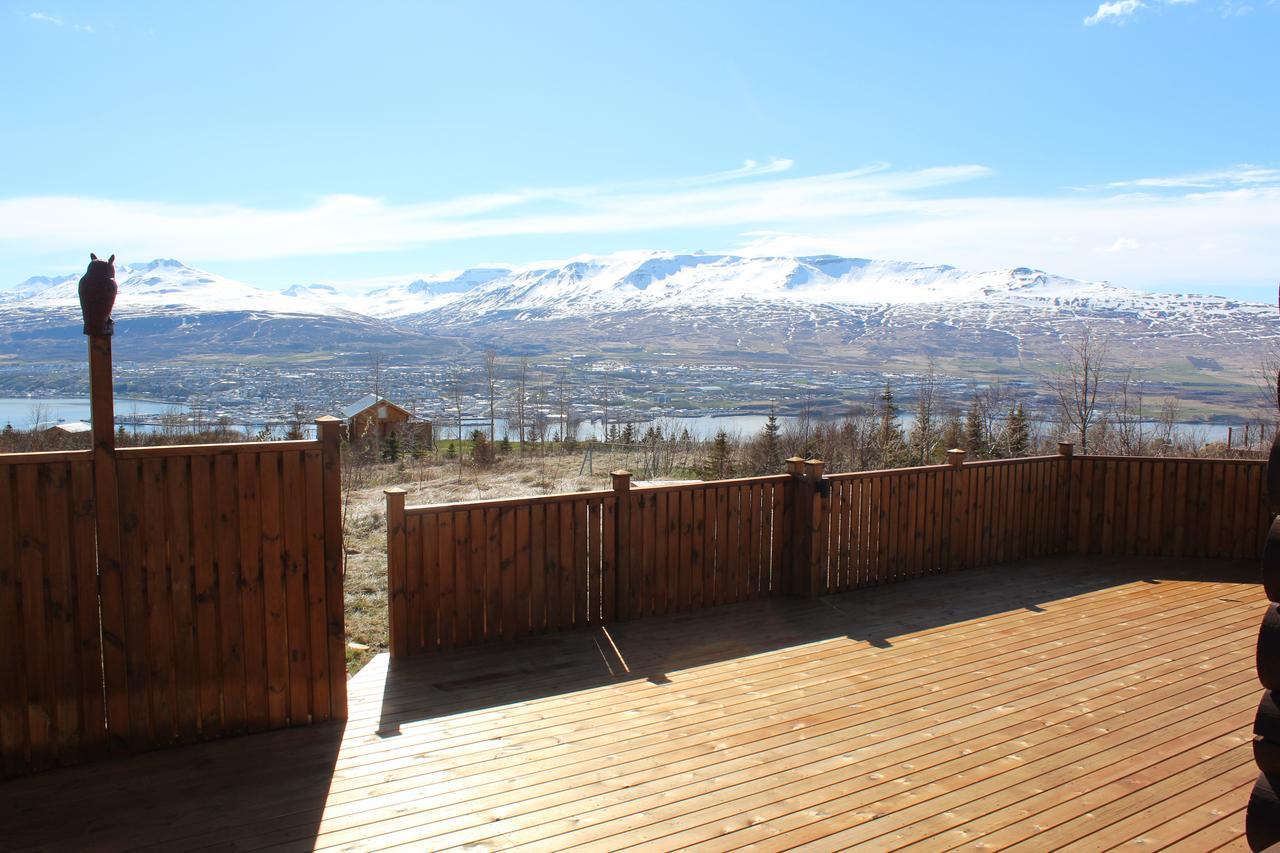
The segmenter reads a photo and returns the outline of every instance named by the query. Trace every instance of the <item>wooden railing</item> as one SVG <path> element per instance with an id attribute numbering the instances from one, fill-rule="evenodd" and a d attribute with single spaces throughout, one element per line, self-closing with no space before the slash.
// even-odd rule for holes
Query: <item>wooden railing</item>
<path id="1" fill-rule="evenodd" d="M 1265 460 L 1213 459 L 1164 459 L 1082 456 L 1071 462 L 1070 505 L 1067 535 L 1069 551 L 1080 554 L 1120 554 L 1238 559 L 1258 557 L 1271 517 L 1265 505 L 1264 475 L 1266 466 Z"/>
<path id="2" fill-rule="evenodd" d="M 345 717 L 346 703 L 337 420 L 322 419 L 316 441 L 134 448 L 108 452 L 0 455 L 0 765 L 6 777 L 102 755 Z M 104 479 L 96 466 L 111 466 Z M 105 492 L 94 481 L 114 486 Z"/>
<path id="3" fill-rule="evenodd" d="M 390 488 L 388 498 L 389 601 L 391 647 L 399 655 L 597 624 L 614 619 L 617 498 L 610 491 L 405 509 L 405 492 Z"/>
<path id="4" fill-rule="evenodd" d="M 389 595 L 392 652 L 395 656 L 723 604 L 769 594 L 823 595 L 930 574 L 1065 553 L 1239 558 L 1257 554 L 1270 518 L 1263 503 L 1262 461 L 1074 456 L 1066 442 L 1056 456 L 965 463 L 963 451 L 951 451 L 947 465 L 823 476 L 820 461 L 789 460 L 787 475 L 633 489 L 625 472 L 615 473 L 613 491 L 407 508 L 403 490 L 388 489 Z"/>
<path id="5" fill-rule="evenodd" d="M 7 776 L 92 757 L 106 751 L 95 541 L 92 453 L 84 452 L 0 455 L 0 772 Z"/>
<path id="6" fill-rule="evenodd" d="M 778 578 L 783 538 L 783 504 L 790 477 L 782 476 L 630 489 L 629 474 L 616 474 L 613 483 L 619 499 L 618 572 L 615 619 L 637 618 L 739 601 L 773 593 Z"/>
<path id="7" fill-rule="evenodd" d="M 821 496 L 812 517 L 817 528 L 811 548 L 812 589 L 821 595 L 928 574 L 1060 553 L 1065 545 L 1066 468 L 1056 456 L 832 475 L 822 479 L 827 494 Z"/>

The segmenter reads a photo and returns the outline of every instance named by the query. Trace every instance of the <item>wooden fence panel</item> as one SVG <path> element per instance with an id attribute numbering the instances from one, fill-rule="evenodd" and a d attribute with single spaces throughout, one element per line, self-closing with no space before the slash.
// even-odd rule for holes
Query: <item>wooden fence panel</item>
<path id="1" fill-rule="evenodd" d="M 0 457 L 0 646 L 6 650 L 0 669 L 0 778 L 84 760 L 104 753 L 107 743 L 102 685 L 93 518 L 92 467 L 89 454 L 39 455 L 47 461 L 20 462 L 16 457 Z"/>
<path id="2" fill-rule="evenodd" d="M 1257 553 L 1269 521 L 1263 500 L 1262 461 L 1196 459 L 1100 457 L 1083 456 L 1073 459 L 1069 514 L 1076 529 L 1074 552 L 1111 555 L 1188 556 L 1223 559 L 1244 558 Z"/>
<path id="3" fill-rule="evenodd" d="M 396 546 L 391 569 L 393 646 L 401 654 L 711 606 L 794 590 L 823 594 L 946 571 L 1065 553 L 1138 554 L 1235 558 L 1255 552 L 1267 523 L 1260 461 L 1145 459 L 1054 456 L 836 475 L 820 478 L 820 464 L 806 474 L 631 489 L 623 481 L 616 491 L 407 509 L 403 547 Z"/>
<path id="4" fill-rule="evenodd" d="M 393 654 L 399 656 L 497 641 L 597 624 L 601 620 L 604 591 L 616 592 L 613 522 L 617 500 L 610 491 L 512 501 L 504 500 L 433 507 L 409 507 L 399 511 L 389 502 L 389 529 L 403 530 L 402 541 L 389 554 Z M 406 630 L 397 630 L 397 620 L 402 620 Z"/>

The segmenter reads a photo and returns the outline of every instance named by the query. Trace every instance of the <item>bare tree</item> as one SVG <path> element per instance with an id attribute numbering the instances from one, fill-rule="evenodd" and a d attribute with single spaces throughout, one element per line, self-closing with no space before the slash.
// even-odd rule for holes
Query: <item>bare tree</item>
<path id="1" fill-rule="evenodd" d="M 1114 426 L 1117 449 L 1121 455 L 1132 456 L 1146 455 L 1148 448 L 1148 441 L 1143 387 L 1141 383 L 1134 380 L 1132 368 L 1128 368 L 1120 376 L 1111 395 L 1111 416 Z"/>
<path id="2" fill-rule="evenodd" d="M 462 449 L 463 427 L 463 411 L 465 391 L 465 379 L 461 371 L 454 371 L 450 377 L 447 387 L 449 396 L 452 403 L 456 425 L 457 444 L 459 472 L 462 471 L 464 454 Z"/>
<path id="3" fill-rule="evenodd" d="M 572 446 L 575 435 L 570 432 L 571 404 L 567 371 L 562 369 L 559 374 L 557 384 L 557 396 L 560 437 L 561 443 L 566 446 Z"/>
<path id="4" fill-rule="evenodd" d="M 496 354 L 494 350 L 488 348 L 484 353 L 485 379 L 489 405 L 489 441 L 491 445 L 495 440 L 496 406 L 497 395 L 496 390 L 497 386 L 496 375 Z"/>
<path id="5" fill-rule="evenodd" d="M 369 375 L 372 387 L 372 392 L 375 398 L 381 399 L 382 395 L 382 377 L 385 364 L 385 356 L 381 351 L 375 350 L 371 350 L 369 354 Z"/>
<path id="6" fill-rule="evenodd" d="M 528 358 L 522 356 L 518 370 L 513 410 L 521 453 L 523 454 L 526 435 L 526 414 L 528 398 Z"/>
<path id="7" fill-rule="evenodd" d="M 602 398 L 602 413 L 603 419 L 601 436 L 603 440 L 609 441 L 609 415 L 610 383 L 609 374 L 607 368 L 603 373 Z"/>
<path id="8" fill-rule="evenodd" d="M 930 356 L 926 372 L 917 384 L 917 394 L 916 417 L 910 433 L 910 448 L 914 464 L 925 465 L 930 462 L 938 444 L 939 436 L 939 426 L 934 417 L 938 387 L 938 377 L 935 359 Z"/>
<path id="9" fill-rule="evenodd" d="M 1101 416 L 1099 393 L 1102 379 L 1107 368 L 1107 341 L 1096 337 L 1086 325 L 1075 340 L 1069 343 L 1066 362 L 1055 375 L 1053 385 L 1065 423 L 1077 436 L 1081 453 L 1087 452 L 1089 432 L 1098 422 Z"/>

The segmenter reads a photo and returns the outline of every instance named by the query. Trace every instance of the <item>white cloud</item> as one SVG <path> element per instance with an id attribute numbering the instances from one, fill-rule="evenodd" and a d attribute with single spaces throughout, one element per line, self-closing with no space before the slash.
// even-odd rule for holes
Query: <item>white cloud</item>
<path id="1" fill-rule="evenodd" d="M 1109 183 L 1107 187 L 1112 189 L 1127 188 L 1150 188 L 1154 189 L 1175 188 L 1200 188 L 1205 189 L 1276 184 L 1280 184 L 1280 169 L 1268 168 L 1242 164 L 1229 169 L 1173 176 L 1143 178 Z"/>
<path id="2" fill-rule="evenodd" d="M 66 22 L 60 17 L 46 13 L 37 11 L 29 14 L 29 19 L 61 27 Z"/>
<path id="3" fill-rule="evenodd" d="M 681 248 L 737 251 L 753 254 L 837 254 L 951 264 L 975 270 L 1030 265 L 1077 277 L 1166 286 L 1266 280 L 1275 275 L 1274 243 L 1280 228 L 1280 181 L 1261 179 L 1268 170 L 1255 167 L 1169 178 L 1142 178 L 1083 193 L 1025 196 L 960 194 L 966 185 L 992 174 L 980 164 L 901 171 L 882 164 L 841 172 L 797 177 L 788 166 L 764 164 L 711 174 L 643 183 L 532 189 L 403 204 L 357 195 L 338 195 L 283 209 L 221 204 L 184 204 L 74 197 L 0 198 L 0 251 L 12 259 L 58 253 L 79 256 L 88 246 L 130 257 L 172 256 L 201 262 L 404 251 L 449 241 L 526 236 L 570 237 L 588 251 L 591 235 L 666 234 Z M 1159 191 L 1132 191 L 1137 187 L 1159 186 Z"/>
<path id="4" fill-rule="evenodd" d="M 1153 4 L 1148 0 L 1111 0 L 1100 4 L 1094 13 L 1083 19 L 1083 23 L 1087 26 L 1093 26 L 1105 22 L 1120 24 L 1124 23 L 1141 9 L 1150 8 Z M 1185 6 L 1194 4 L 1198 0 L 1154 0 L 1155 3 L 1171 6 Z M 1233 6 L 1235 0 L 1225 0 L 1228 10 Z"/>
<path id="5" fill-rule="evenodd" d="M 1139 9 L 1144 7 L 1142 0 L 1113 0 L 1113 2 L 1103 2 L 1092 15 L 1085 18 L 1083 22 L 1087 26 L 1093 26 L 1107 20 L 1115 22 L 1122 21 L 1131 16 Z"/>
<path id="6" fill-rule="evenodd" d="M 1109 252 L 1134 251 L 1141 248 L 1140 242 L 1131 238 L 1118 238 L 1110 247 L 1104 250 Z"/>
<path id="7" fill-rule="evenodd" d="M 1115 194 L 1080 197 L 980 197 L 917 201 L 912 215 L 824 227 L 819 223 L 747 235 L 738 249 L 751 254 L 799 254 L 828 253 L 952 264 L 968 270 L 1031 266 L 1082 279 L 1110 280 L 1127 285 L 1203 289 L 1214 284 L 1266 281 L 1275 277 L 1274 235 L 1280 232 L 1280 186 L 1177 195 Z"/>

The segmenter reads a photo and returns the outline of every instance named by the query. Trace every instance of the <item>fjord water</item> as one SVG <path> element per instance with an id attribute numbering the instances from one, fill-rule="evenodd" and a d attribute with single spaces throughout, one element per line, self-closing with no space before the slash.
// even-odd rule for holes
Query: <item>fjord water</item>
<path id="1" fill-rule="evenodd" d="M 88 421 L 90 417 L 90 407 L 88 398 L 0 398 L 0 428 L 9 423 L 16 429 L 29 429 L 37 420 L 43 423 L 54 423 L 66 421 Z M 176 409 L 185 411 L 186 405 L 160 401 L 125 398 L 116 398 L 115 403 L 116 420 L 127 420 L 134 415 L 158 415 Z"/>

